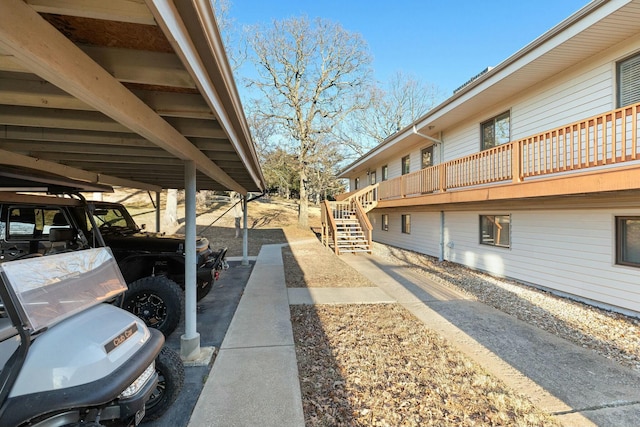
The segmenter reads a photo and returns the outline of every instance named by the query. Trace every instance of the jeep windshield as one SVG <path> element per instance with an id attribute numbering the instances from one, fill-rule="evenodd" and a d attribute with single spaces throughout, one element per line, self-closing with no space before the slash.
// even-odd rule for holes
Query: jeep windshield
<path id="1" fill-rule="evenodd" d="M 135 233 L 141 231 L 126 209 L 118 205 L 109 206 L 103 205 L 99 206 L 95 206 L 92 212 L 96 225 L 102 233 L 116 232 L 123 233 Z"/>

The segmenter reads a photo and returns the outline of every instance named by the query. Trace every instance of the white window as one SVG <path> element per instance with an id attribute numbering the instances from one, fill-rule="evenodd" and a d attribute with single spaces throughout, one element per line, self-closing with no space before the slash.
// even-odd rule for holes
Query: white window
<path id="1" fill-rule="evenodd" d="M 640 102 L 640 54 L 636 54 L 636 55 L 619 62 L 617 65 L 617 95 L 618 107 L 622 107 Z"/>

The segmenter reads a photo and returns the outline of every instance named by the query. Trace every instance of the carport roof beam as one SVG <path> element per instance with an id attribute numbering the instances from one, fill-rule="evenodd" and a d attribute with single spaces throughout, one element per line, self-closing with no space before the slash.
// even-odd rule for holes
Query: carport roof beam
<path id="1" fill-rule="evenodd" d="M 193 160 L 197 169 L 227 188 L 244 194 L 248 191 L 228 175 L 173 127 L 89 57 L 80 49 L 47 22 L 31 7 L 20 0 L 3 0 L 2 13 L 0 13 L 0 46 L 13 55 L 31 71 L 88 104 L 182 160 Z"/>
<path id="2" fill-rule="evenodd" d="M 157 192 L 163 190 L 159 187 L 154 185 L 91 172 L 61 164 L 27 156 L 0 149 L 0 164 L 4 164 L 23 167 L 37 170 L 41 170 L 81 181 L 84 181 L 89 183 L 136 188 Z"/>

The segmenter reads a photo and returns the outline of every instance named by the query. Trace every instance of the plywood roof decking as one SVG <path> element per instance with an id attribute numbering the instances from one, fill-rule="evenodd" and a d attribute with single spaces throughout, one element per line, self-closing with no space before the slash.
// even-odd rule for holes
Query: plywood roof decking
<path id="1" fill-rule="evenodd" d="M 31 37 L 42 38 L 41 43 L 88 64 L 95 64 L 108 73 L 108 78 L 100 78 L 99 68 L 87 71 L 96 73 L 96 86 L 104 85 L 104 92 L 71 94 L 84 84 L 72 64 L 54 64 L 69 73 L 69 79 L 79 78 L 79 84 L 56 81 L 57 75 L 47 76 L 47 62 L 56 59 L 28 57 L 20 48 L 27 43 L 15 29 L 12 35 L 9 20 L 0 31 L 0 163 L 47 169 L 57 173 L 78 171 L 75 178 L 95 177 L 103 183 L 151 188 L 184 188 L 184 160 L 196 160 L 198 189 L 261 191 L 264 187 L 264 181 L 225 56 L 207 44 L 219 37 L 218 30 L 196 20 L 210 4 L 196 0 L 179 5 L 188 15 L 183 17 L 175 6 L 176 21 L 183 22 L 188 34 L 173 34 L 174 28 L 156 25 L 157 19 L 144 2 L 115 0 L 107 2 L 28 0 L 33 10 L 24 10 L 24 2 L 9 0 L 0 5 L 0 12 L 7 19 L 37 19 L 34 10 L 45 20 L 36 24 Z M 192 64 L 183 64 L 185 56 L 169 40 L 188 38 L 207 74 L 194 74 Z M 120 107 L 111 100 L 94 99 L 109 95 L 109 88 L 114 88 L 126 95 Z M 56 42 L 45 36 L 52 27 L 66 39 Z M 198 9 L 200 14 L 190 14 L 189 8 Z M 132 107 L 133 100 L 142 102 L 139 107 Z M 84 53 L 71 52 L 75 46 Z"/>

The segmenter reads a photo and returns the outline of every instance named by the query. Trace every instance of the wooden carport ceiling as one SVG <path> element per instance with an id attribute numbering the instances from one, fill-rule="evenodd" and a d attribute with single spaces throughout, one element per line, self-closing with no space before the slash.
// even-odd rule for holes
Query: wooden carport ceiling
<path id="1" fill-rule="evenodd" d="M 184 187 L 184 160 L 192 160 L 197 165 L 197 189 L 234 190 L 242 193 L 264 190 L 264 181 L 209 2 L 197 0 L 184 1 L 78 0 L 0 0 L 0 163 L 34 168 L 100 184 L 123 185 L 151 189 Z"/>

